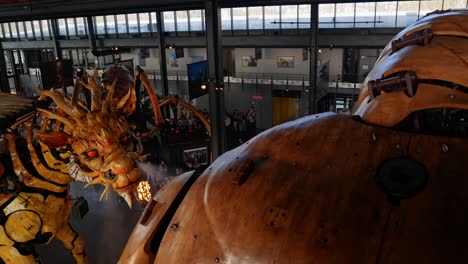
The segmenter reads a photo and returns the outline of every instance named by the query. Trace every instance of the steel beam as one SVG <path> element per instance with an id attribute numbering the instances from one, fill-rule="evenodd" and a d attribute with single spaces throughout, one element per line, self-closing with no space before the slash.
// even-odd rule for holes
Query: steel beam
<path id="1" fill-rule="evenodd" d="M 52 40 L 52 43 L 54 51 L 54 55 L 56 60 L 60 60 L 62 57 L 62 51 L 58 41 L 57 36 L 59 35 L 59 31 L 57 21 L 56 19 L 52 19 L 50 20 L 51 26 L 51 32 L 50 32 Z"/>
<path id="2" fill-rule="evenodd" d="M 163 29 L 164 23 L 162 16 L 162 12 L 158 11 L 156 12 L 157 26 L 157 31 L 159 42 L 159 55 L 160 71 L 162 86 L 163 96 L 168 96 L 169 94 L 168 77 L 167 71 L 166 52 L 166 46 L 164 33 Z"/>
<path id="3" fill-rule="evenodd" d="M 208 67 L 208 75 L 209 103 L 212 132 L 212 155 L 213 161 L 225 151 L 226 142 L 224 121 L 225 119 L 224 96 L 224 88 L 220 89 L 220 87 L 224 87 L 223 60 L 222 34 L 221 29 L 221 10 L 216 1 L 205 1 L 206 40 Z"/>

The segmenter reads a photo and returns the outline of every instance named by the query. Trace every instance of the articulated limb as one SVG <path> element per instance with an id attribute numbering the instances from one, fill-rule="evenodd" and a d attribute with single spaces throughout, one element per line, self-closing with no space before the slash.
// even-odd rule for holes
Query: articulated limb
<path id="1" fill-rule="evenodd" d="M 78 264 L 84 264 L 89 263 L 85 253 L 85 243 L 71 227 L 67 224 L 62 227 L 56 234 L 56 238 L 60 240 L 68 250 L 70 250 L 74 258 Z"/>
<path id="2" fill-rule="evenodd" d="M 32 249 L 32 252 L 23 252 L 23 254 L 21 254 L 17 248 L 12 246 L 4 245 L 0 245 L 0 263 L 11 264 L 33 264 L 40 263 L 39 259 L 36 254 L 34 250 L 30 247 L 31 250 L 28 249 L 27 251 L 31 251 Z"/>

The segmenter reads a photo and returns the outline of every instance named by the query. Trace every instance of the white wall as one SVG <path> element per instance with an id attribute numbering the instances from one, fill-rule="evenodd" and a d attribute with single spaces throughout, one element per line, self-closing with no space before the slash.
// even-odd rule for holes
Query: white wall
<path id="1" fill-rule="evenodd" d="M 248 73 L 266 73 L 289 74 L 298 74 L 309 75 L 309 59 L 303 61 L 303 48 L 267 48 L 262 49 L 262 59 L 257 60 L 257 67 L 246 67 L 242 66 L 242 56 L 255 56 L 255 48 L 233 48 L 235 62 L 235 66 L 236 72 L 241 73 L 241 72 Z M 277 68 L 277 62 L 278 56 L 290 56 L 294 57 L 294 68 Z"/>

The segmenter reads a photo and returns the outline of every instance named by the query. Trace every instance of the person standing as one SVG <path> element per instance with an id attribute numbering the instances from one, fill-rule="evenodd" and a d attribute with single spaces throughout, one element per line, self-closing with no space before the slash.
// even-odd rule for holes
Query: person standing
<path id="1" fill-rule="evenodd" d="M 246 129 L 247 135 L 249 139 L 255 136 L 256 134 L 256 113 L 254 107 L 255 106 L 250 106 L 250 107 L 246 115 Z"/>

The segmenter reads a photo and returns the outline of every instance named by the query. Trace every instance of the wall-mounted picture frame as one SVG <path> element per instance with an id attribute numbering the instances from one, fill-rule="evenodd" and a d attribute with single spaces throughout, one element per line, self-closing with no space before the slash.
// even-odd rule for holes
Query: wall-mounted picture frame
<path id="1" fill-rule="evenodd" d="M 188 149 L 183 151 L 183 158 L 185 166 L 189 169 L 194 169 L 198 168 L 203 165 L 207 165 L 208 163 L 208 151 L 207 147 L 200 147 L 202 148 Z"/>
<path id="2" fill-rule="evenodd" d="M 277 68 L 294 68 L 294 57 L 292 56 L 278 56 L 277 59 Z"/>
<path id="3" fill-rule="evenodd" d="M 249 55 L 245 56 L 242 56 L 242 66 L 245 67 L 257 67 L 257 60 L 255 56 L 253 55 Z"/>

